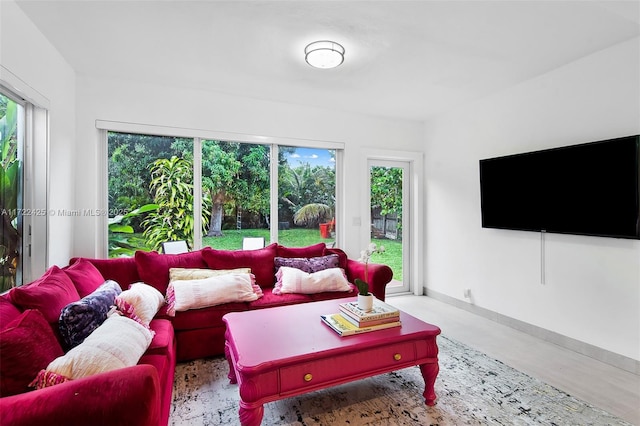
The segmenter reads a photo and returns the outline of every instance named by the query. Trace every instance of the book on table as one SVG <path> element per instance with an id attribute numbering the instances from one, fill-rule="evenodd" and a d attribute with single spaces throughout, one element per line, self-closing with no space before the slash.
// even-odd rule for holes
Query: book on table
<path id="1" fill-rule="evenodd" d="M 364 333 L 396 327 L 400 327 L 401 325 L 399 318 L 395 321 L 364 327 L 359 327 L 347 320 L 342 313 L 335 313 L 333 314 L 321 315 L 321 320 L 333 330 L 341 336 L 346 336 Z"/>
<path id="2" fill-rule="evenodd" d="M 341 311 L 342 316 L 357 327 L 362 328 L 390 323 L 399 321 L 399 316 L 396 316 L 384 318 L 369 320 L 360 320 L 349 315 Z"/>
<path id="3" fill-rule="evenodd" d="M 357 326 L 362 327 L 377 325 L 399 320 L 400 314 L 398 309 L 378 299 L 374 298 L 373 310 L 367 312 L 359 308 L 356 301 L 343 303 L 339 305 L 340 312 Z"/>

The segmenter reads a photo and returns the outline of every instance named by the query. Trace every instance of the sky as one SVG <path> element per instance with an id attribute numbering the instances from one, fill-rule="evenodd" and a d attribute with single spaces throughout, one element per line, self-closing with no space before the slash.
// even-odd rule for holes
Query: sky
<path id="1" fill-rule="evenodd" d="M 335 162 L 334 158 L 331 154 L 331 151 L 326 149 L 306 148 L 297 148 L 295 153 L 287 155 L 287 159 L 291 167 L 296 167 L 304 163 L 308 163 L 312 166 L 321 165 L 319 166 L 335 167 Z"/>

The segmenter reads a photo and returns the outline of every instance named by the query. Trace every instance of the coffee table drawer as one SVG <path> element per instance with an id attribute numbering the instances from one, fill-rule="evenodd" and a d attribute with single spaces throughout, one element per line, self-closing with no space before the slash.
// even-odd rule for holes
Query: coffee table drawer
<path id="1" fill-rule="evenodd" d="M 279 368 L 281 385 L 280 392 L 285 393 L 302 390 L 306 388 L 317 388 L 327 383 L 331 383 L 364 373 L 374 372 L 379 369 L 387 369 L 392 370 L 395 365 L 399 365 L 416 360 L 416 353 L 413 341 L 359 351 L 353 353 L 327 358 L 322 358 L 287 367 Z"/>

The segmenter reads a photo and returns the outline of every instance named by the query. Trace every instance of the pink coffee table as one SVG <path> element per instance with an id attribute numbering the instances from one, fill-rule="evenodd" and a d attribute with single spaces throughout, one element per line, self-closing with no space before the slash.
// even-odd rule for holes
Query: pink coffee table
<path id="1" fill-rule="evenodd" d="M 239 383 L 240 404 L 239 413 L 240 421 L 243 426 L 258 426 L 262 421 L 265 403 L 412 366 L 419 365 L 425 382 L 424 398 L 427 405 L 435 405 L 434 384 L 439 370 L 436 339 L 440 332 L 439 327 L 426 323 L 401 311 L 402 327 L 383 330 L 345 337 L 341 337 L 320 321 L 320 315 L 338 312 L 339 303 L 355 299 L 348 298 L 226 314 L 223 319 L 227 326 L 225 354 L 230 366 L 229 378 L 232 383 Z"/>

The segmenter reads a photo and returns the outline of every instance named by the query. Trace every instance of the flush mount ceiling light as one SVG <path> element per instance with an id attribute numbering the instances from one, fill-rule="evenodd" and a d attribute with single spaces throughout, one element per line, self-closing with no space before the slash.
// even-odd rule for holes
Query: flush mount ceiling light
<path id="1" fill-rule="evenodd" d="M 343 46 L 333 41 L 316 41 L 306 46 L 305 51 L 305 59 L 308 64 L 316 68 L 327 69 L 336 67 L 343 63 L 345 50 Z"/>

